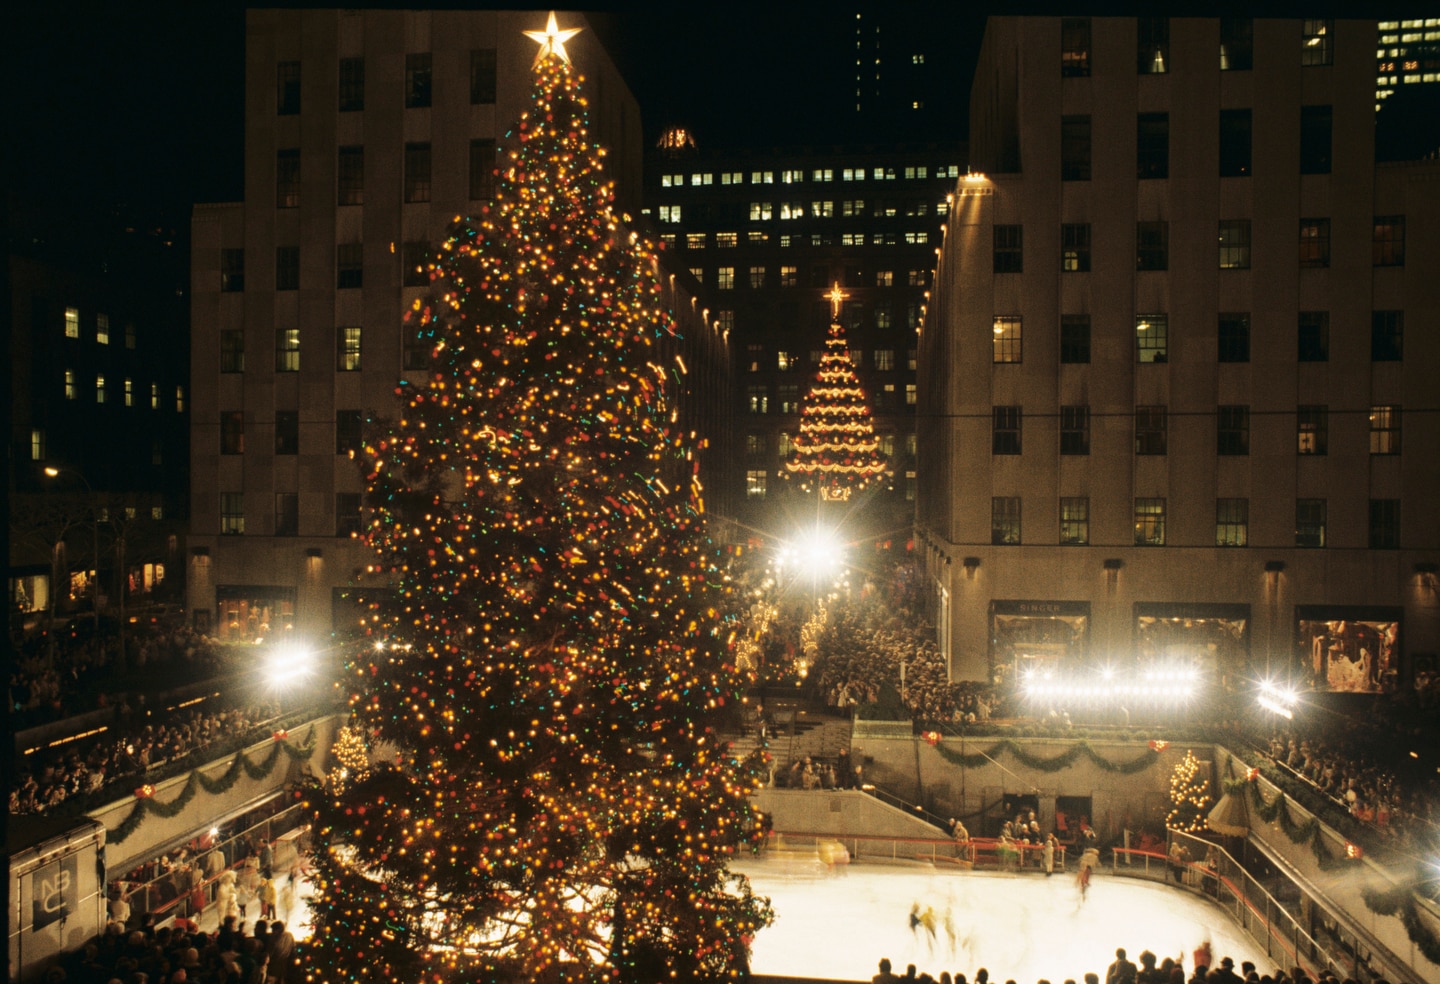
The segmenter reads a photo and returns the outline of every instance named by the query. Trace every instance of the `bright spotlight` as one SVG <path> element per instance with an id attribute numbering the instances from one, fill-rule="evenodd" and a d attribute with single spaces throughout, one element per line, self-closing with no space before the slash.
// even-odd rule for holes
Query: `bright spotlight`
<path id="1" fill-rule="evenodd" d="M 829 574 L 839 569 L 842 558 L 842 548 L 834 536 L 828 532 L 817 529 L 797 542 L 795 551 L 798 562 L 813 575 L 820 576 Z"/>
<path id="2" fill-rule="evenodd" d="M 1298 701 L 1298 696 L 1293 689 L 1279 687 L 1270 681 L 1262 681 L 1257 699 L 1259 706 L 1275 714 L 1288 720 L 1293 719 L 1294 708 Z"/>
<path id="3" fill-rule="evenodd" d="M 311 674 L 314 668 L 314 655 L 310 650 L 298 643 L 282 643 L 271 649 L 266 662 L 266 678 L 271 685 L 278 687 L 295 683 Z"/>

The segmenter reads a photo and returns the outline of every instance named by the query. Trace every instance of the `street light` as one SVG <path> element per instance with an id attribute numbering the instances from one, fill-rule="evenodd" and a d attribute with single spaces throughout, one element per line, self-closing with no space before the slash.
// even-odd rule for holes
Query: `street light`
<path id="1" fill-rule="evenodd" d="M 100 629 L 98 542 L 99 512 L 96 494 L 92 486 L 81 472 L 72 468 L 63 469 L 52 466 L 46 466 L 43 473 L 50 478 L 57 478 L 63 474 L 74 476 L 83 484 L 89 496 L 92 522 L 92 606 L 97 636 Z"/>

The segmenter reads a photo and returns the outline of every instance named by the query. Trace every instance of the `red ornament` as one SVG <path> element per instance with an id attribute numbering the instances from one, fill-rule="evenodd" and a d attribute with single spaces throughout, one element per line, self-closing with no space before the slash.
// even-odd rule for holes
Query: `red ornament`
<path id="1" fill-rule="evenodd" d="M 1247 781 L 1254 782 L 1259 778 L 1260 772 L 1258 768 L 1252 767 L 1247 771 L 1246 776 Z"/>
<path id="2" fill-rule="evenodd" d="M 1153 751 L 1158 753 L 1163 751 L 1170 746 L 1170 741 L 1154 739 L 1148 742 L 1148 747 Z"/>
<path id="3" fill-rule="evenodd" d="M 938 745 L 942 735 L 937 731 L 926 731 L 922 735 L 927 744 L 934 746 Z"/>
<path id="4" fill-rule="evenodd" d="M 146 799 L 152 797 L 155 791 L 153 785 L 146 784 L 134 790 L 134 794 L 137 799 Z"/>
<path id="5" fill-rule="evenodd" d="M 273 732 L 272 737 L 275 741 L 284 741 L 288 736 L 288 731 L 284 729 L 280 729 Z"/>

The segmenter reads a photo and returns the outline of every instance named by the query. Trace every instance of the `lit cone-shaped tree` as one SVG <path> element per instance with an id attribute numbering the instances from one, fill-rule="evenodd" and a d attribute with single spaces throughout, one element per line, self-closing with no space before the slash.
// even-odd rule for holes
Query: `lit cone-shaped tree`
<path id="1" fill-rule="evenodd" d="M 1176 766 L 1172 774 L 1170 785 L 1170 796 L 1172 807 L 1167 816 L 1166 822 L 1169 829 L 1187 832 L 1198 832 L 1206 829 L 1205 821 L 1209 808 L 1213 805 L 1208 792 L 1208 785 L 1199 772 L 1200 763 L 1191 750 Z"/>
<path id="2" fill-rule="evenodd" d="M 802 491 L 816 490 L 822 500 L 844 501 L 885 474 L 889 464 L 880 450 L 866 398 L 851 361 L 839 313 L 844 295 L 836 284 L 828 296 L 832 304 L 832 321 L 816 378 L 802 402 L 800 428 L 793 440 L 793 449 L 785 462 L 786 477 L 798 478 Z"/>
<path id="3" fill-rule="evenodd" d="M 749 938 L 771 920 L 770 907 L 727 869 L 730 856 L 761 836 L 748 798 L 759 778 L 759 757 L 735 764 L 713 729 L 740 685 L 716 631 L 722 588 L 705 535 L 692 453 L 670 429 L 673 411 L 658 341 L 672 329 L 651 247 L 618 227 L 599 149 L 587 136 L 586 104 L 552 18 L 534 67 L 534 99 L 500 168 L 496 200 L 472 221 L 458 221 L 433 268 L 437 294 L 415 316 L 435 344 L 428 374 L 401 385 L 402 419 L 365 442 L 371 543 L 398 590 L 369 617 L 370 641 L 353 656 L 353 712 L 368 735 L 399 754 L 350 778 L 339 795 L 313 786 L 318 882 L 308 980 L 318 982 L 529 980 L 649 982 L 734 979 L 747 975 Z"/>

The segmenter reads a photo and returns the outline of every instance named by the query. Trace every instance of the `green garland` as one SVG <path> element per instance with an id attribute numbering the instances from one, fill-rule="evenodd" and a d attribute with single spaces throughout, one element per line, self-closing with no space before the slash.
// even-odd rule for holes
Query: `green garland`
<path id="1" fill-rule="evenodd" d="M 1294 843 L 1299 844 L 1307 841 L 1321 869 L 1330 870 L 1358 867 L 1360 858 L 1336 858 L 1323 837 L 1323 825 L 1313 816 L 1304 823 L 1296 823 L 1284 806 L 1287 795 L 1277 788 L 1277 795 L 1273 801 L 1266 803 L 1257 783 L 1247 778 L 1224 780 L 1224 792 L 1248 795 L 1257 815 L 1268 823 L 1277 823 L 1281 830 Z M 1411 941 L 1431 963 L 1440 964 L 1440 938 L 1422 919 L 1414 900 L 1417 881 L 1410 881 L 1384 891 L 1362 886 L 1361 893 L 1367 908 L 1379 915 L 1399 917 Z M 1227 772 L 1233 772 L 1233 758 L 1227 761 Z"/>
<path id="2" fill-rule="evenodd" d="M 1326 843 L 1323 824 L 1314 816 L 1302 823 L 1297 823 L 1284 806 L 1288 797 L 1283 791 L 1278 790 L 1274 800 L 1267 804 L 1257 784 L 1246 779 L 1226 780 L 1222 785 L 1226 793 L 1237 793 L 1247 796 L 1256 814 L 1267 823 L 1276 823 L 1288 839 L 1295 844 L 1309 843 L 1310 848 L 1321 869 L 1326 871 L 1353 866 L 1358 863 L 1358 858 L 1337 858 Z"/>
<path id="3" fill-rule="evenodd" d="M 1367 907 L 1378 914 L 1398 916 L 1405 928 L 1409 938 L 1431 963 L 1440 964 L 1440 938 L 1421 918 L 1413 893 L 1420 882 L 1413 880 L 1384 891 L 1363 887 L 1361 891 Z"/>
<path id="4" fill-rule="evenodd" d="M 138 829 L 147 816 L 152 814 L 165 818 L 173 818 L 181 813 L 201 789 L 212 795 L 226 792 L 233 787 L 243 773 L 253 780 L 265 779 L 273 772 L 282 751 L 292 760 L 309 760 L 316 748 L 313 724 L 301 745 L 296 745 L 285 739 L 274 742 L 274 746 L 259 764 L 252 763 L 242 751 L 237 752 L 226 771 L 216 778 L 210 778 L 198 768 L 191 771 L 183 790 L 170 803 L 161 803 L 150 797 L 138 798 L 127 818 L 105 836 L 108 844 L 121 844 Z"/>
<path id="5" fill-rule="evenodd" d="M 934 746 L 948 763 L 966 768 L 978 768 L 988 763 L 1003 752 L 1008 752 L 1027 768 L 1049 773 L 1057 772 L 1070 766 L 1083 756 L 1104 771 L 1127 775 L 1138 773 L 1155 765 L 1159 759 L 1159 752 L 1149 748 L 1134 759 L 1118 762 L 1104 758 L 1087 742 L 1082 740 L 1073 744 L 1065 752 L 1050 758 L 1035 756 L 1011 739 L 1003 739 L 982 752 L 968 755 L 951 749 L 944 744 Z"/>

